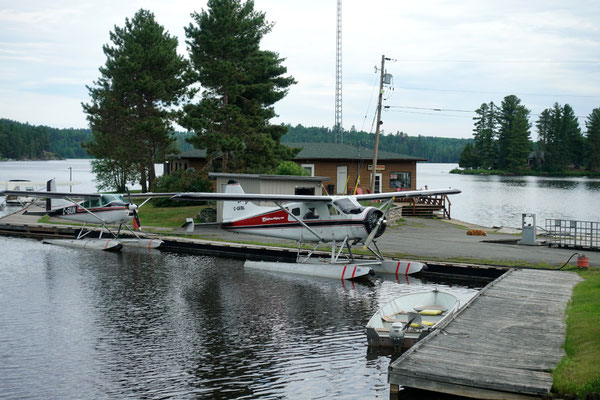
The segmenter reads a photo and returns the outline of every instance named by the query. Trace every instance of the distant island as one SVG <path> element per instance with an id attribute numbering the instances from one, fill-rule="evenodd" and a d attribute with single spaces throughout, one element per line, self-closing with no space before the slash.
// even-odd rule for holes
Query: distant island
<path id="1" fill-rule="evenodd" d="M 559 177 L 580 177 L 584 176 L 591 177 L 600 177 L 600 171 L 593 171 L 582 169 L 569 169 L 562 171 L 549 171 L 529 169 L 523 169 L 515 171 L 503 170 L 470 169 L 464 169 L 456 168 L 449 171 L 448 173 L 470 175 L 488 175 L 511 176 L 536 176 Z"/>
<path id="2" fill-rule="evenodd" d="M 589 114 L 585 123 L 587 130 L 585 136 L 580 127 L 578 118 L 570 105 L 566 104 L 562 106 L 556 102 L 551 108 L 545 109 L 539 116 L 535 124 L 539 139 L 533 143 L 530 130 L 532 126 L 529 120 L 530 110 L 525 107 L 517 96 L 510 95 L 505 97 L 500 106 L 496 106 L 493 102 L 483 104 L 475 111 L 473 135 L 473 142 L 466 143 L 459 160 L 459 166 L 463 169 L 454 169 L 450 173 L 469 174 L 503 175 L 568 176 L 600 176 L 600 108 L 596 108 Z"/>

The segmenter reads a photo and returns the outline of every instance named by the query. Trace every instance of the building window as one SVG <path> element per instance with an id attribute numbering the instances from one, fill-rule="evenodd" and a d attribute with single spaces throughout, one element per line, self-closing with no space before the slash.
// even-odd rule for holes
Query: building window
<path id="1" fill-rule="evenodd" d="M 297 187 L 296 186 L 294 195 L 315 195 L 315 188 L 313 187 Z"/>
<path id="2" fill-rule="evenodd" d="M 314 164 L 301 164 L 301 167 L 310 174 L 308 175 L 310 176 L 314 176 Z"/>
<path id="3" fill-rule="evenodd" d="M 391 172 L 390 175 L 390 189 L 403 189 L 411 187 L 411 172 Z"/>

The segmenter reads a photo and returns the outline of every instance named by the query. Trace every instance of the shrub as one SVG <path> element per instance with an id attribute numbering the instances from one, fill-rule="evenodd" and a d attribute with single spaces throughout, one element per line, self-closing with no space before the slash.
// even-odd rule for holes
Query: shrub
<path id="1" fill-rule="evenodd" d="M 283 161 L 278 165 L 276 169 L 275 174 L 280 175 L 290 175 L 307 176 L 310 174 L 303 167 L 296 163 L 292 161 Z"/>
<path id="2" fill-rule="evenodd" d="M 212 192 L 212 186 L 205 173 L 189 170 L 185 171 L 181 170 L 177 170 L 168 175 L 164 175 L 156 179 L 151 191 L 158 193 L 170 193 L 193 192 Z M 157 198 L 153 200 L 153 204 L 157 207 L 197 206 L 202 203 L 191 201 L 173 201 L 168 198 Z"/>

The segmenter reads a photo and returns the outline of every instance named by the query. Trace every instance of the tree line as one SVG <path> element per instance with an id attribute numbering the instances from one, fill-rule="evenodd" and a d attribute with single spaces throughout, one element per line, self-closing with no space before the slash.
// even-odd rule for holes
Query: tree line
<path id="1" fill-rule="evenodd" d="M 413 136 L 398 131 L 394 134 L 380 135 L 379 149 L 400 154 L 426 158 L 429 162 L 450 163 L 457 163 L 461 153 L 465 146 L 472 139 L 461 139 L 437 137 Z M 295 126 L 287 125 L 288 132 L 281 139 L 282 143 L 289 144 L 296 142 L 334 142 L 335 136 L 331 128 L 323 127 L 307 127 L 299 124 Z M 375 134 L 357 130 L 354 126 L 349 130 L 343 130 L 343 142 L 354 146 L 358 145 L 370 149 L 374 149 Z"/>
<path id="2" fill-rule="evenodd" d="M 529 120 L 530 112 L 514 94 L 505 97 L 499 107 L 492 102 L 483 104 L 475 111 L 473 135 L 473 143 L 467 143 L 460 157 L 459 166 L 470 169 L 496 170 L 516 172 L 522 172 L 527 169 L 543 171 L 553 173 L 563 172 L 568 169 L 586 169 L 594 171 L 600 169 L 600 108 L 595 108 L 586 120 L 586 136 L 581 130 L 578 119 L 569 103 L 562 106 L 557 103 L 540 114 L 535 124 L 538 136 L 537 142 L 531 141 L 531 131 L 532 125 Z"/>
<path id="3" fill-rule="evenodd" d="M 64 158 L 89 158 L 88 154 L 82 146 L 82 143 L 89 141 L 91 137 L 91 131 L 88 129 L 59 129 L 46 126 L 36 126 L 6 119 L 0 119 L 0 159 L 32 160 Z"/>

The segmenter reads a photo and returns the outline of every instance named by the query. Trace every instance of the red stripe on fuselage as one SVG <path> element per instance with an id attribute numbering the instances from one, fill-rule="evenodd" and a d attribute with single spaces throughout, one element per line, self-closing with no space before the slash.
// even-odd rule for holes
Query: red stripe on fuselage
<path id="1" fill-rule="evenodd" d="M 276 224 L 280 224 L 288 222 L 290 223 L 296 223 L 296 221 L 288 221 L 288 215 L 285 211 L 281 210 L 275 210 L 275 211 L 231 222 L 231 225 L 228 225 L 228 228 L 244 227 L 251 226 L 266 226 Z"/>

